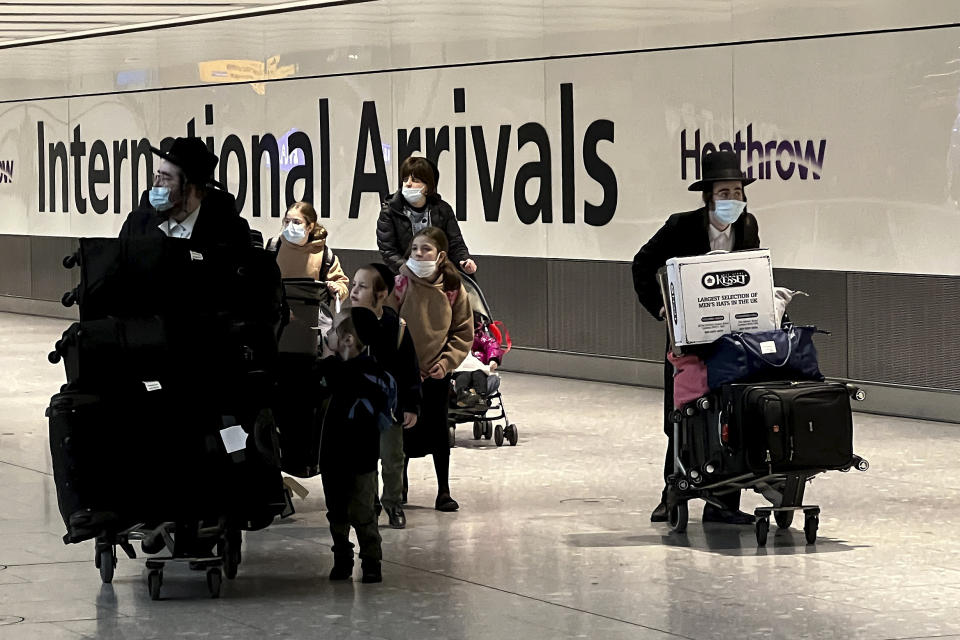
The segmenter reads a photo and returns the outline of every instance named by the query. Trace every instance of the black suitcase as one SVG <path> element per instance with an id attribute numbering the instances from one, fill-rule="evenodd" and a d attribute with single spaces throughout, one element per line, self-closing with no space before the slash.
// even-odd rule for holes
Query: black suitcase
<path id="1" fill-rule="evenodd" d="M 288 353 L 281 353 L 278 358 L 277 376 L 279 393 L 273 408 L 279 432 L 279 437 L 281 468 L 285 473 L 302 478 L 314 477 L 320 473 L 319 462 L 322 412 L 325 398 L 318 384 L 313 384 L 315 355 Z"/>
<path id="2" fill-rule="evenodd" d="M 686 452 L 687 458 L 685 462 L 703 476 L 705 482 L 717 481 L 749 473 L 743 450 L 739 442 L 736 432 L 731 430 L 728 418 L 723 410 L 722 397 L 717 393 L 711 393 L 693 405 L 694 414 L 688 415 L 681 410 L 681 450 Z"/>
<path id="3" fill-rule="evenodd" d="M 748 467 L 755 472 L 783 472 L 807 469 L 837 470 L 849 467 L 853 462 L 853 426 L 849 392 L 845 384 L 832 382 L 772 382 L 768 383 L 727 385 L 724 392 L 731 423 L 742 443 Z"/>

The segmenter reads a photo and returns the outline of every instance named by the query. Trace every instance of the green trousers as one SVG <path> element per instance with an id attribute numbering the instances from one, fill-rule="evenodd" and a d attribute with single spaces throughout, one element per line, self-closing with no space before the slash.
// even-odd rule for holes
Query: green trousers
<path id="1" fill-rule="evenodd" d="M 359 558 L 380 561 L 382 557 L 381 540 L 374 505 L 376 495 L 377 475 L 376 471 L 363 474 L 322 473 L 322 481 L 327 509 L 327 517 L 333 542 L 332 548 L 335 558 L 352 559 L 354 546 L 349 540 L 349 532 L 352 525 L 356 533 L 359 545 Z"/>

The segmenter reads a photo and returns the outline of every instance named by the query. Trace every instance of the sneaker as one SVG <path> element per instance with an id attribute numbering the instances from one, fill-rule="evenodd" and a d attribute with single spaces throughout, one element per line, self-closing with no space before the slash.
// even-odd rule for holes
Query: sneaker
<path id="1" fill-rule="evenodd" d="M 661 502 L 653 511 L 650 517 L 650 521 L 655 523 L 666 522 L 668 519 L 668 510 L 667 506 L 665 502 Z"/>
<path id="2" fill-rule="evenodd" d="M 362 571 L 362 577 L 361 582 L 365 584 L 376 583 L 380 583 L 383 581 L 381 569 L 381 562 L 377 561 L 363 560 L 361 565 Z"/>
<path id="3" fill-rule="evenodd" d="M 386 510 L 389 520 L 389 527 L 396 529 L 404 529 L 406 521 L 405 519 L 405 515 L 401 507 L 386 508 Z"/>
<path id="4" fill-rule="evenodd" d="M 335 558 L 335 563 L 329 575 L 329 579 L 332 581 L 341 581 L 348 580 L 352 577 L 354 565 L 353 559 L 339 559 Z"/>

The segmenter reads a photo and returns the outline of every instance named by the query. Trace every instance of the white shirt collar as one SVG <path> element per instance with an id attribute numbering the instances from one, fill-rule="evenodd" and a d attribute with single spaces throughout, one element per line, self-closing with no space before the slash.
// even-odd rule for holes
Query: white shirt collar
<path id="1" fill-rule="evenodd" d="M 198 205 L 190 214 L 186 219 L 178 223 L 171 218 L 169 218 L 157 227 L 169 237 L 190 238 L 198 216 L 201 207 Z"/>
<path id="2" fill-rule="evenodd" d="M 729 251 L 733 249 L 732 225 L 728 225 L 725 230 L 721 231 L 716 228 L 712 223 L 708 223 L 708 234 L 710 242 L 711 250 L 725 250 Z"/>

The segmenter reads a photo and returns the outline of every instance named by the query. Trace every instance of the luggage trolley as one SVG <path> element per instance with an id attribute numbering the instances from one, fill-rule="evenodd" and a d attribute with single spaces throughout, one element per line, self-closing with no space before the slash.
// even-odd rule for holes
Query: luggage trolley
<path id="1" fill-rule="evenodd" d="M 803 531 L 808 544 L 815 544 L 819 525 L 820 505 L 803 503 L 805 486 L 816 476 L 830 470 L 848 471 L 853 468 L 865 472 L 870 468 L 867 460 L 854 454 L 840 466 L 780 469 L 769 463 L 765 473 L 747 467 L 742 445 L 739 451 L 728 445 L 730 425 L 725 420 L 724 398 L 730 399 L 732 385 L 727 385 L 724 389 L 707 394 L 671 413 L 674 448 L 673 473 L 667 478 L 667 495 L 668 525 L 675 533 L 685 533 L 688 522 L 688 501 L 699 498 L 718 508 L 727 508 L 718 498 L 736 491 L 751 489 L 768 500 L 772 506 L 757 507 L 754 512 L 756 518 L 755 531 L 758 546 L 765 546 L 768 538 L 771 514 L 779 528 L 790 528 L 797 510 L 804 513 Z M 671 312 L 671 299 L 665 269 L 661 268 L 657 274 L 667 313 Z M 837 388 L 843 387 L 851 400 L 864 401 L 866 396 L 864 390 L 854 385 L 839 383 L 825 383 Z M 676 355 L 681 355 L 682 349 L 676 346 L 672 324 L 667 322 L 671 350 Z M 783 381 L 783 385 L 803 385 L 805 382 Z"/>

